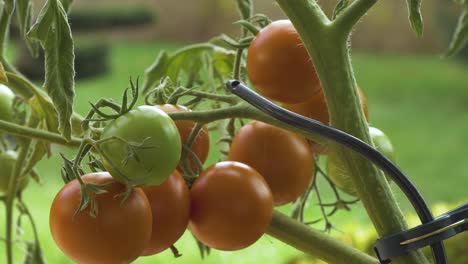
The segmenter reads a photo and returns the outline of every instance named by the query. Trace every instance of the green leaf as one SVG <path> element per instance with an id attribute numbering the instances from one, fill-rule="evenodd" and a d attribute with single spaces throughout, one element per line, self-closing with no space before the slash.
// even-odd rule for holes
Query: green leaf
<path id="1" fill-rule="evenodd" d="M 235 52 L 230 51 L 226 49 L 220 47 L 216 47 L 214 50 L 212 57 L 212 61 L 211 63 L 215 72 L 221 79 L 225 80 L 232 77 L 232 70 L 234 66 L 235 54 Z"/>
<path id="2" fill-rule="evenodd" d="M 145 72 L 145 78 L 143 86 L 143 92 L 146 92 L 151 89 L 160 84 L 161 79 L 167 76 L 176 83 L 179 81 L 179 77 L 184 73 L 188 73 L 199 72 L 203 65 L 203 57 L 206 52 L 212 53 L 217 47 L 214 45 L 207 43 L 202 44 L 197 44 L 185 47 L 169 55 L 165 52 L 160 53 L 156 60 Z"/>
<path id="3" fill-rule="evenodd" d="M 28 34 L 32 38 L 37 39 L 41 44 L 44 50 L 45 56 L 45 79 L 44 88 L 52 99 L 59 116 L 59 130 L 65 138 L 71 139 L 71 117 L 73 113 L 73 103 L 75 94 L 74 89 L 74 78 L 75 74 L 74 63 L 74 47 L 70 27 L 68 23 L 66 13 L 60 1 L 56 0 L 48 0 L 40 13 L 36 23 L 33 26 Z"/>
<path id="4" fill-rule="evenodd" d="M 44 128 L 51 132 L 58 132 L 58 119 L 56 110 L 50 98 L 46 95 L 40 90 L 35 90 L 35 95 L 29 100 L 29 104 L 32 110 L 32 115 L 39 120 L 44 120 Z"/>
<path id="5" fill-rule="evenodd" d="M 458 23 L 448 49 L 445 54 L 446 56 L 450 56 L 454 55 L 462 49 L 468 42 L 468 0 L 465 0 L 463 7 L 463 10 L 458 21 Z"/>
<path id="6" fill-rule="evenodd" d="M 161 51 L 163 52 L 160 52 L 154 63 L 145 71 L 145 78 L 143 84 L 143 92 L 146 92 L 151 89 L 159 82 L 161 78 L 164 74 L 170 62 L 170 57 L 167 53 L 166 51 Z"/>
<path id="7" fill-rule="evenodd" d="M 237 0 L 237 7 L 240 14 L 243 19 L 247 19 L 251 17 L 253 13 L 253 4 L 251 0 Z"/>
<path id="8" fill-rule="evenodd" d="M 413 30 L 416 34 L 418 36 L 422 36 L 424 28 L 422 16 L 421 11 L 421 0 L 407 0 L 407 1 L 409 16 L 410 23 Z"/>
<path id="9" fill-rule="evenodd" d="M 349 0 L 340 0 L 336 6 L 333 12 L 332 19 L 335 19 L 341 11 L 343 11 L 349 4 Z"/>
<path id="10" fill-rule="evenodd" d="M 38 46 L 36 42 L 31 39 L 27 37 L 27 33 L 30 29 L 32 25 L 32 1 L 28 0 L 16 0 L 16 12 L 21 36 L 25 39 L 28 49 L 33 57 L 37 57 L 38 53 Z"/>

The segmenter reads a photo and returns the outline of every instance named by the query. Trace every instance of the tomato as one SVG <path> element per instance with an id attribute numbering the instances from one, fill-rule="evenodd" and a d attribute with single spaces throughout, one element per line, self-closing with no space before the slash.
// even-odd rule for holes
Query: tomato
<path id="1" fill-rule="evenodd" d="M 327 174 L 335 185 L 340 189 L 349 194 L 354 196 L 358 196 L 356 190 L 351 180 L 348 172 L 344 169 L 345 165 L 344 165 L 342 160 L 334 153 L 330 153 L 327 163 Z M 370 135 L 375 147 L 379 151 L 392 161 L 395 162 L 395 152 L 392 144 L 390 140 L 382 131 L 378 129 L 373 127 L 369 127 L 369 131 Z M 388 176 L 386 180 L 391 180 Z"/>
<path id="2" fill-rule="evenodd" d="M 265 179 L 272 191 L 275 203 L 275 205 L 282 205 L 296 200 L 299 196 L 305 192 L 312 179 L 314 170 L 314 157 L 308 143 L 304 138 L 289 131 L 258 121 L 254 121 L 247 124 L 240 129 L 233 139 L 228 158 L 230 160 L 244 163 L 252 167 L 260 173 Z"/>
<path id="3" fill-rule="evenodd" d="M 330 121 L 329 120 L 329 115 L 327 106 L 325 98 L 323 91 L 320 92 L 305 102 L 297 104 L 283 104 L 284 108 L 296 113 L 312 119 L 314 119 L 328 125 Z M 367 101 L 361 89 L 358 86 L 358 93 L 360 97 L 361 103 L 366 119 L 368 119 L 368 112 Z"/>
<path id="4" fill-rule="evenodd" d="M 205 169 L 193 185 L 191 191 L 191 207 L 189 227 L 195 237 L 203 243 L 213 248 L 221 250 L 237 250 L 245 248 L 257 241 L 264 233 L 271 222 L 273 209 L 273 198 L 270 189 L 261 175 L 251 167 L 238 162 L 224 161 Z"/>
<path id="5" fill-rule="evenodd" d="M 295 28 L 289 20 L 280 20 L 272 23 L 261 30 L 254 39 L 248 49 L 247 62 L 247 72 L 250 80 L 259 93 L 269 98 L 280 102 L 293 104 L 303 102 L 315 95 L 321 90 L 320 82 L 313 64 Z"/>
<path id="6" fill-rule="evenodd" d="M 96 217 L 92 217 L 89 213 L 90 207 L 74 216 L 75 211 L 79 206 L 81 194 L 79 182 L 75 179 L 64 186 L 55 197 L 52 204 L 50 214 L 50 227 L 53 238 L 60 249 L 70 258 L 77 263 L 100 264 L 129 263 L 139 257 L 150 240 L 152 229 L 152 216 L 150 204 L 143 191 L 137 187 L 123 204 L 122 197 L 117 195 L 124 193 L 127 187 L 113 179 L 109 173 L 105 172 L 86 174 L 82 178 L 85 183 L 102 184 L 110 184 L 104 189 L 108 192 L 95 196 L 98 208 L 98 213 Z"/>
<path id="7" fill-rule="evenodd" d="M 143 189 L 150 203 L 153 217 L 152 233 L 150 241 L 142 255 L 152 255 L 160 252 L 172 246 L 184 233 L 188 225 L 189 217 L 190 201 L 189 190 L 184 180 L 178 171 L 174 171 L 170 177 L 159 186 L 144 187 Z"/>
<path id="8" fill-rule="evenodd" d="M 328 125 L 330 121 L 329 120 L 329 114 L 325 98 L 323 91 L 320 92 L 307 101 L 302 103 L 296 104 L 283 104 L 284 108 L 296 113 L 304 116 L 321 122 Z M 328 148 L 320 144 L 310 141 L 311 147 L 315 154 L 328 154 Z M 361 89 L 358 86 L 358 93 L 360 97 L 361 103 L 366 119 L 368 119 L 368 112 L 367 101 Z"/>
<path id="9" fill-rule="evenodd" d="M 13 118 L 13 113 L 12 106 L 14 97 L 14 93 L 6 86 L 2 84 L 0 84 L 0 120 L 11 122 Z"/>
<path id="10" fill-rule="evenodd" d="M 191 149 L 201 162 L 203 164 L 207 159 L 210 147 L 210 141 L 208 128 L 204 125 L 198 134 L 195 139 L 192 145 Z M 186 144 L 187 140 L 196 124 L 195 122 L 187 120 L 176 120 L 175 123 L 178 129 L 182 143 Z M 185 112 L 192 111 L 185 107 L 181 105 L 176 105 L 167 104 L 163 105 L 155 106 L 167 113 L 178 112 Z M 197 172 L 198 166 L 194 158 L 192 157 L 189 159 L 192 171 Z"/>
<path id="11" fill-rule="evenodd" d="M 0 195 L 5 194 L 6 194 L 8 190 L 9 182 L 11 178 L 17 158 L 17 153 L 13 151 L 9 151 L 5 152 L 0 152 L 0 170 L 1 168 L 0 177 Z M 18 192 L 19 192 L 25 189 L 29 182 L 29 176 L 24 176 L 21 180 L 21 181 L 18 188 Z"/>
<path id="12" fill-rule="evenodd" d="M 101 144 L 103 154 L 103 162 L 104 166 L 117 181 L 136 186 L 147 186 L 158 185 L 168 178 L 175 169 L 179 161 L 181 153 L 181 143 L 179 134 L 176 125 L 168 115 L 161 110 L 151 106 L 140 106 L 121 116 L 106 126 L 102 134 L 102 138 L 118 137 L 132 143 L 133 147 L 131 149 L 128 144 L 118 140 L 112 140 Z"/>

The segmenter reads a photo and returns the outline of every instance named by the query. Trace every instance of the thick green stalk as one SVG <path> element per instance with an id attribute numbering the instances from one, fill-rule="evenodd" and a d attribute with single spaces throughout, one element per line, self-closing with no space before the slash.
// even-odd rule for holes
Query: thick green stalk
<path id="1" fill-rule="evenodd" d="M 267 234 L 306 253 L 310 254 L 323 260 L 329 263 L 368 264 L 374 264 L 378 263 L 378 260 L 352 247 L 323 232 L 311 228 L 290 218 L 279 212 L 275 211 L 273 215 L 272 221 L 267 231 Z"/>
<path id="2" fill-rule="evenodd" d="M 280 6 L 296 27 L 313 61 L 323 87 L 330 114 L 331 125 L 355 136 L 367 142 L 371 142 L 366 121 L 360 104 L 347 45 L 349 25 L 342 27 L 317 19 L 317 6 L 315 1 L 303 0 L 277 0 Z M 406 229 L 407 225 L 402 213 L 383 173 L 363 158 L 352 151 L 336 145 L 332 145 L 333 150 L 342 158 L 347 169 L 361 199 L 376 229 L 381 236 L 388 235 Z M 422 254 L 416 252 L 401 257 L 394 260 L 395 263 L 426 263 L 427 261 Z"/>

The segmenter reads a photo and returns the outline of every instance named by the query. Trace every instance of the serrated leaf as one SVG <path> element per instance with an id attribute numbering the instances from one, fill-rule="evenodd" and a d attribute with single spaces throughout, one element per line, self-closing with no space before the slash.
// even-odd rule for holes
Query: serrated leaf
<path id="1" fill-rule="evenodd" d="M 73 113 L 73 103 L 75 95 L 74 88 L 74 78 L 75 74 L 74 63 L 74 47 L 70 27 L 68 23 L 66 13 L 60 1 L 56 0 L 48 0 L 42 10 L 36 22 L 33 26 L 28 34 L 29 37 L 36 39 L 40 42 L 45 54 L 45 80 L 44 87 L 51 98 L 57 111 L 59 118 L 59 130 L 65 138 L 71 139 L 71 117 Z"/>
<path id="2" fill-rule="evenodd" d="M 169 55 L 165 52 L 160 53 L 155 62 L 146 70 L 143 88 L 143 92 L 146 92 L 159 84 L 162 78 L 168 76 L 173 81 L 177 83 L 182 73 L 187 72 L 197 72 L 203 65 L 203 55 L 207 52 L 212 52 L 217 47 L 208 43 L 203 44 L 198 44 L 185 47 Z"/>
<path id="3" fill-rule="evenodd" d="M 411 27 L 416 34 L 418 36 L 422 36 L 424 29 L 423 21 L 421 11 L 421 0 L 407 0 L 407 3 L 409 15 L 409 19 L 411 26 Z"/>
<path id="4" fill-rule="evenodd" d="M 145 78 L 143 84 L 143 92 L 146 92 L 152 88 L 159 82 L 161 78 L 164 74 L 170 61 L 169 54 L 165 51 L 161 51 L 163 52 L 160 52 L 154 63 L 145 71 Z"/>
<path id="5" fill-rule="evenodd" d="M 37 42 L 27 37 L 27 33 L 30 29 L 32 25 L 32 1 L 28 0 L 16 0 L 16 11 L 18 23 L 21 35 L 26 42 L 28 49 L 33 57 L 38 57 L 38 47 Z"/>
<path id="6" fill-rule="evenodd" d="M 222 79 L 226 79 L 231 77 L 235 59 L 235 52 L 219 47 L 216 47 L 213 53 L 212 58 L 212 62 L 213 68 L 215 71 Z"/>
<path id="7" fill-rule="evenodd" d="M 457 26 L 454 33 L 448 49 L 445 54 L 446 56 L 450 56 L 454 55 L 462 49 L 468 42 L 468 1 L 465 0 L 462 12 L 458 21 Z"/>
<path id="8" fill-rule="evenodd" d="M 251 0 L 237 0 L 237 7 L 240 14 L 243 19 L 247 19 L 251 17 L 253 12 L 253 5 Z"/>
<path id="9" fill-rule="evenodd" d="M 58 121 L 57 112 L 50 98 L 46 95 L 40 90 L 35 90 L 36 94 L 30 98 L 28 103 L 32 110 L 32 115 L 39 120 L 44 120 L 45 124 L 44 128 L 51 132 L 58 132 Z"/>

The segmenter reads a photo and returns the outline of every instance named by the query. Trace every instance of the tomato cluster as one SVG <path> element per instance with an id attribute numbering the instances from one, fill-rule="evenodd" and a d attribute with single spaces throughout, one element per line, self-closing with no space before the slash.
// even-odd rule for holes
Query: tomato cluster
<path id="1" fill-rule="evenodd" d="M 186 120 L 173 121 L 167 113 L 191 111 L 186 106 L 165 104 L 154 106 L 140 106 L 116 118 L 104 128 L 97 149 L 107 172 L 87 174 L 66 184 L 57 195 L 52 205 L 50 217 L 50 225 L 54 239 L 65 254 L 78 263 L 128 263 L 139 257 L 156 254 L 170 248 L 188 228 L 198 240 L 209 247 L 221 250 L 238 250 L 250 246 L 263 235 L 271 221 L 274 207 L 294 202 L 304 194 L 314 179 L 315 165 L 314 154 L 328 154 L 328 174 L 337 187 L 355 196 L 354 187 L 350 185 L 342 164 L 336 154 L 321 150 L 303 137 L 287 130 L 258 121 L 252 121 L 240 128 L 233 138 L 227 161 L 219 162 L 205 169 L 201 165 L 206 161 L 210 147 L 209 131 L 206 126 L 200 128 L 194 121 Z M 283 20 L 272 23 L 259 32 L 250 45 L 247 61 L 247 72 L 251 81 L 260 93 L 283 104 L 285 108 L 327 124 L 330 120 L 325 97 L 315 70 L 297 32 L 289 21 Z M 370 132 L 377 148 L 392 159 L 393 148 L 387 137 L 379 130 L 371 127 Z M 89 194 L 88 208 L 78 212 L 83 190 L 88 191 L 85 186 L 93 184 L 104 191 Z M 368 119 L 366 98 L 358 86 L 358 91 L 363 112 Z M 181 161 L 182 146 L 189 145 L 187 160 Z M 179 171 L 190 179 L 191 189 Z M 192 175 L 199 175 L 193 182 Z"/>
<path id="2" fill-rule="evenodd" d="M 257 171 L 247 165 L 232 161 L 220 162 L 204 170 L 189 189 L 183 177 L 177 170 L 181 150 L 180 146 L 181 142 L 185 143 L 195 126 L 194 121 L 172 121 L 165 112 L 190 111 L 185 106 L 161 105 L 159 106 L 141 106 L 124 114 L 108 124 L 103 131 L 100 149 L 104 166 L 110 172 L 91 173 L 81 177 L 82 183 L 75 179 L 66 184 L 55 197 L 50 214 L 50 228 L 55 241 L 65 254 L 78 263 L 128 263 L 139 257 L 156 254 L 169 248 L 180 238 L 188 227 L 201 242 L 211 247 L 222 250 L 237 250 L 249 246 L 261 237 L 270 223 L 273 210 L 273 195 L 267 182 Z M 205 126 L 195 137 L 191 150 L 201 164 L 205 161 L 209 148 L 209 132 Z M 86 185 L 98 186 L 102 191 L 95 193 L 89 192 L 86 210 L 79 211 L 83 190 L 87 191 Z M 194 170 L 199 168 L 192 155 L 189 166 Z M 134 189 L 130 194 L 123 198 L 129 187 Z M 170 167 L 173 174 L 165 174 Z"/>

